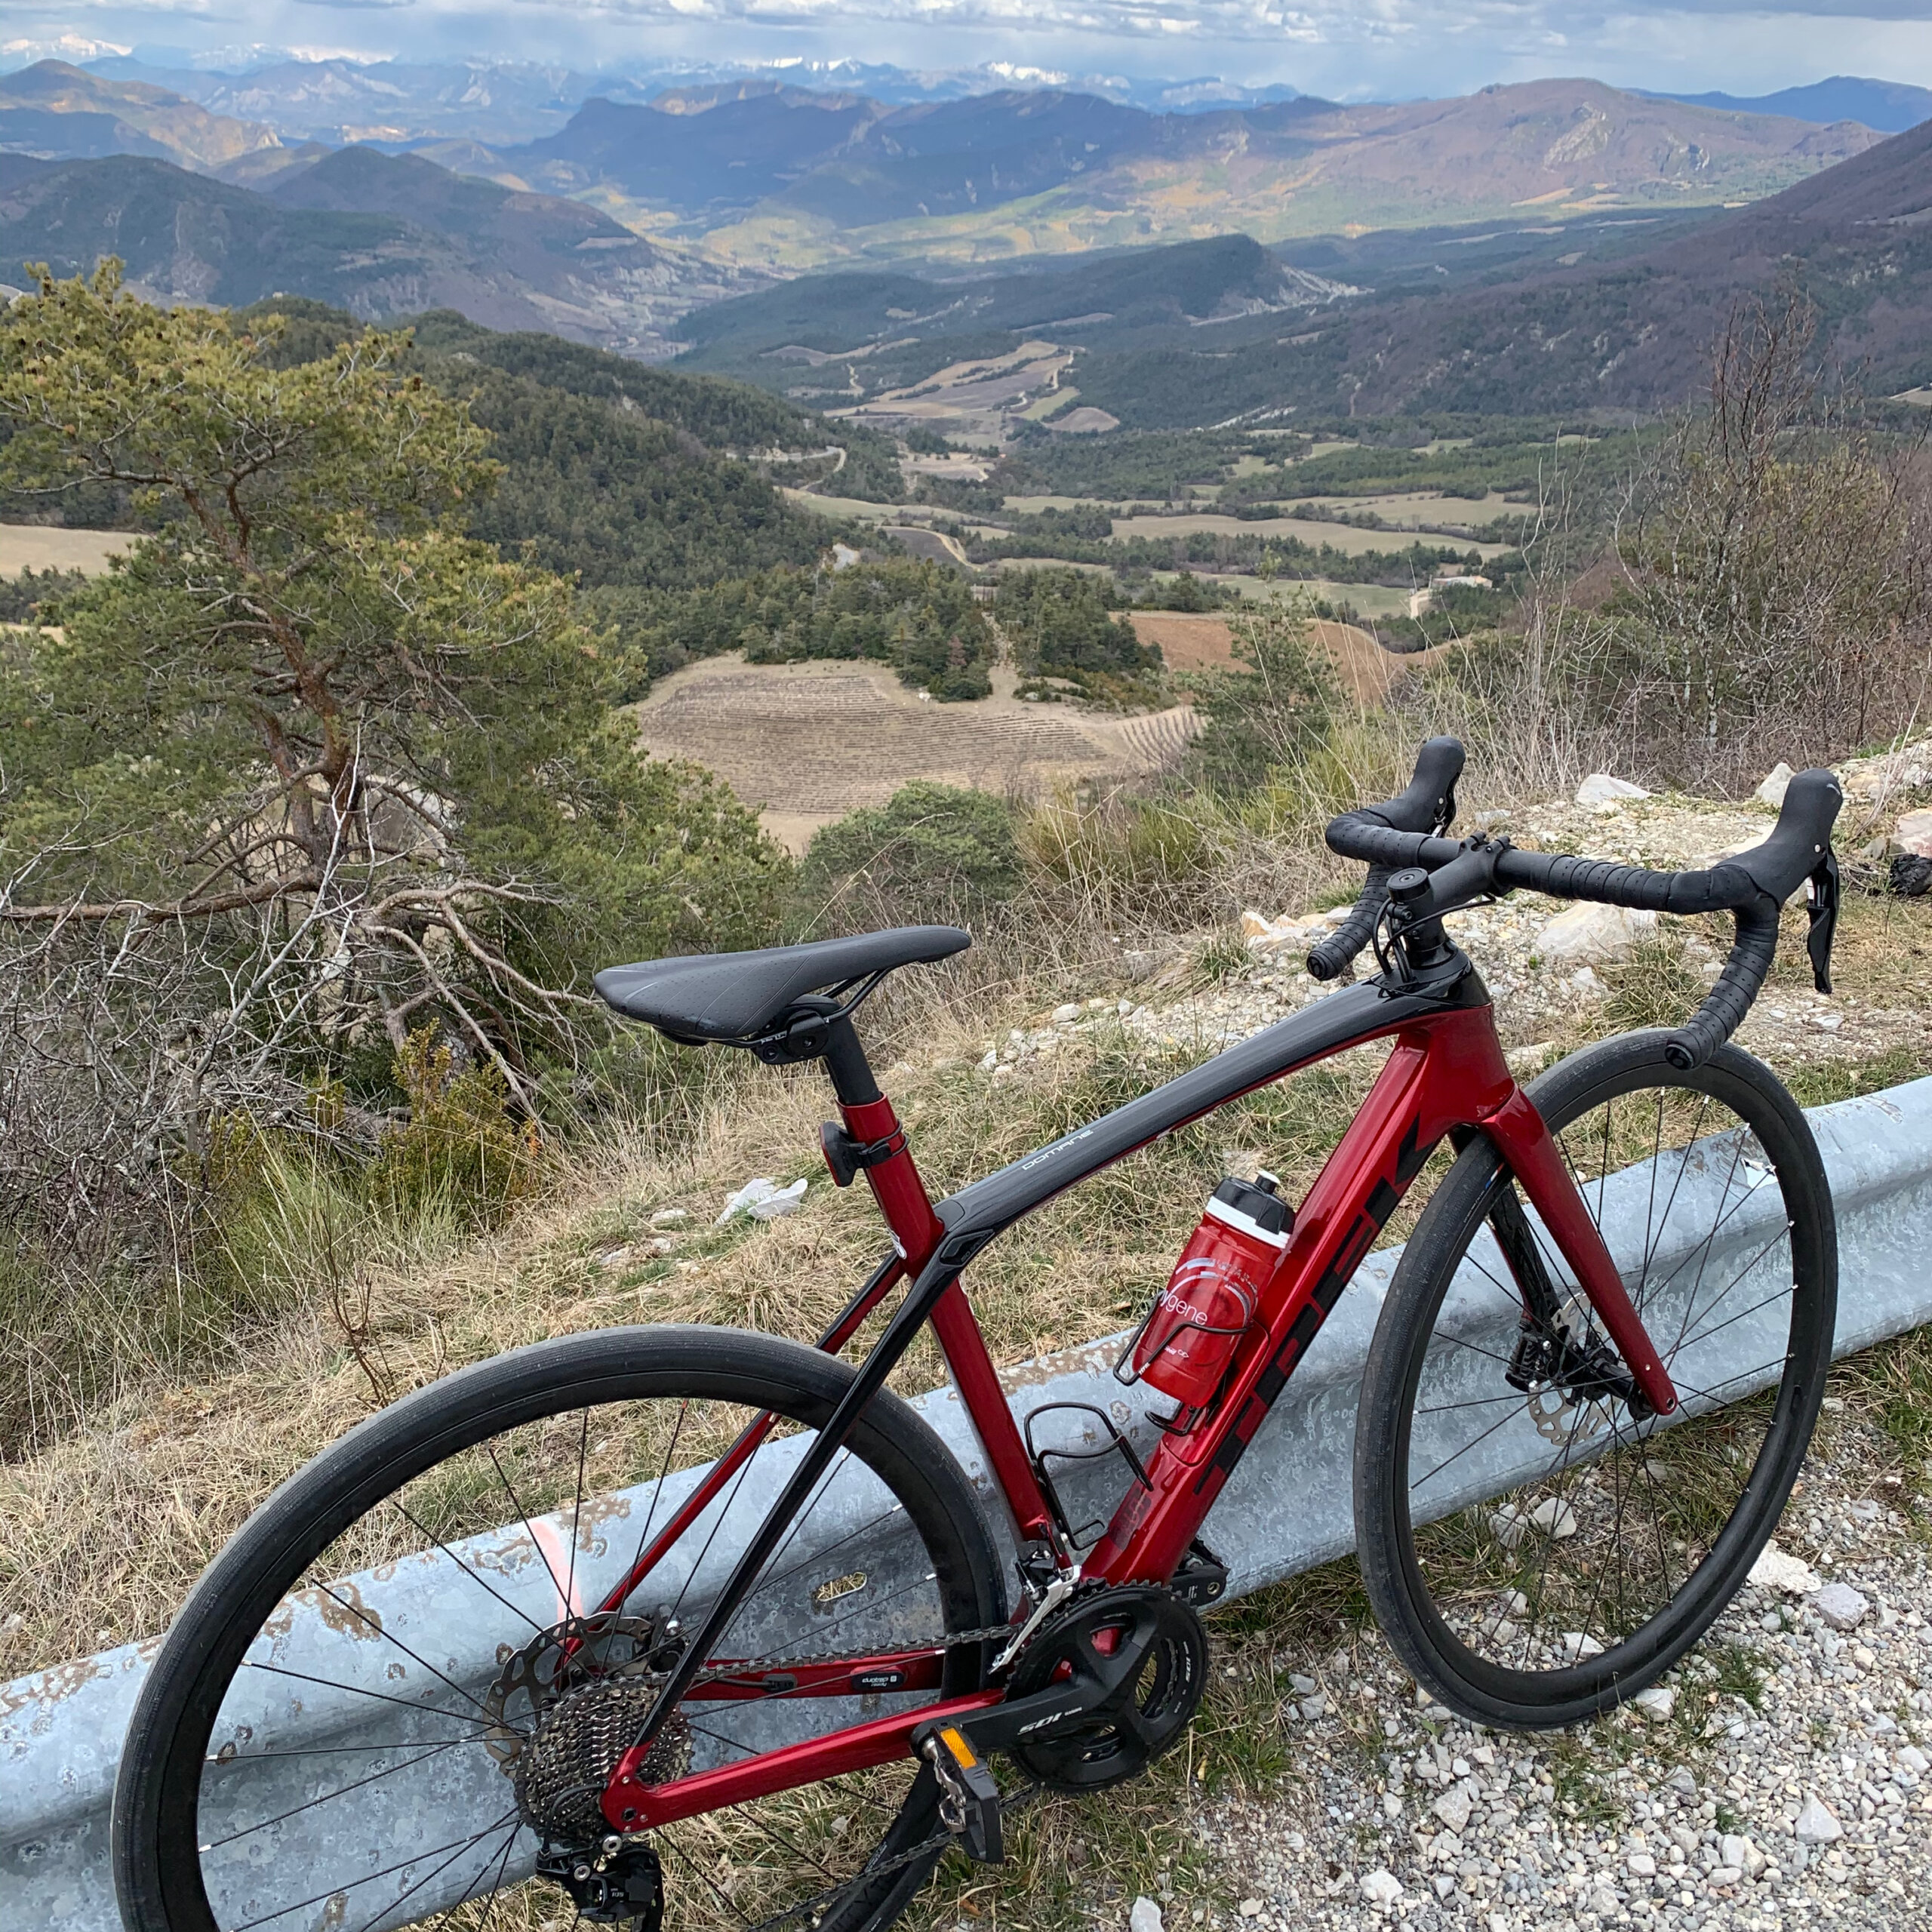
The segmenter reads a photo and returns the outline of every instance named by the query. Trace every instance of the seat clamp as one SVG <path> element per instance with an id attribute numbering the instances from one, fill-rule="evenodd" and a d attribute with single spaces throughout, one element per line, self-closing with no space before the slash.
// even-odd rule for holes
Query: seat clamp
<path id="1" fill-rule="evenodd" d="M 897 1127 L 890 1136 L 869 1143 L 860 1143 L 840 1124 L 828 1121 L 820 1125 L 820 1135 L 821 1149 L 835 1186 L 841 1189 L 850 1186 L 860 1171 L 877 1166 L 904 1149 L 907 1143 L 903 1128 Z"/>

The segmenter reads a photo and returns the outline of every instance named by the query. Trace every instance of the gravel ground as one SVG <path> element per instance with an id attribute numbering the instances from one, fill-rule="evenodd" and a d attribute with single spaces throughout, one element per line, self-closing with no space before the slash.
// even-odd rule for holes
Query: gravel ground
<path id="1" fill-rule="evenodd" d="M 1731 1928 L 1755 1932 L 1810 1924 L 1897 1929 L 1926 1924 L 1932 1864 L 1932 1666 L 1924 1518 L 1886 1468 L 1888 1445 L 1838 1405 L 1826 1421 L 1777 1543 L 1785 1584 L 1749 1584 L 1698 1649 L 1645 1703 L 1573 1733 L 1534 1736 L 1487 1732 L 1426 1706 L 1372 1629 L 1334 1654 L 1304 1660 L 1295 1681 L 1300 1774 L 1268 1798 L 1204 1810 L 1198 1832 L 1223 1867 L 1238 1911 L 1217 1912 L 1167 1901 L 1169 1932 L 1196 1924 L 1241 1932 L 1378 1926 L 1465 1927 L 1481 1932 L 1558 1932 L 1609 1926 Z"/>

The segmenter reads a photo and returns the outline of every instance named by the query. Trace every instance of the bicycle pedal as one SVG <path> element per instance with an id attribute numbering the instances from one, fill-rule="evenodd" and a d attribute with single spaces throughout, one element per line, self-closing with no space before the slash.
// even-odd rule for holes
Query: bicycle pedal
<path id="1" fill-rule="evenodd" d="M 940 1817 L 943 1826 L 957 1838 L 962 1850 L 975 1862 L 998 1866 L 1004 1862 L 1000 1790 L 996 1781 L 959 1729 L 950 1725 L 927 1730 L 918 1737 L 918 1749 L 933 1767 L 940 1788 Z"/>

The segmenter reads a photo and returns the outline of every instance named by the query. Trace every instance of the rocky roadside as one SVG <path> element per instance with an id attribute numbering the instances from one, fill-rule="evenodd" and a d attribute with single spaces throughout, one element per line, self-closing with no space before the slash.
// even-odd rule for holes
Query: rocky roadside
<path id="1" fill-rule="evenodd" d="M 1685 1006 L 1697 981 L 1714 982 L 1721 968 L 1725 937 L 1717 921 L 1710 925 L 1523 894 L 1451 916 L 1446 923 L 1488 983 L 1505 1042 L 1533 1069 L 1589 1033 L 1592 1019 L 1613 995 L 1621 967 L 1644 951 L 1682 963 Z M 1306 952 L 1346 916 L 1346 908 L 1272 918 L 1251 910 L 1241 920 L 1245 959 L 1226 966 L 1208 986 L 1161 991 L 1162 980 L 1186 977 L 1186 964 L 1160 977 L 1137 998 L 1065 1004 L 1035 1025 L 985 1042 L 979 1071 L 999 1079 L 1063 1049 L 1073 1034 L 1117 1025 L 1145 1044 L 1207 1054 L 1245 1037 L 1331 991 L 1303 970 Z M 1576 799 L 1477 816 L 1480 829 L 1534 848 L 1662 869 L 1708 866 L 1764 838 L 1773 824 L 1780 774 L 1772 774 L 1760 799 L 1737 805 L 1677 796 L 1654 797 L 1601 774 L 1584 783 Z M 1920 1008 L 1841 986 L 1834 995 L 1777 986 L 1759 1000 L 1737 1035 L 1742 1045 L 1779 1065 L 1876 1055 L 1923 1039 L 1925 1020 Z M 1889 758 L 1860 761 L 1843 769 L 1847 803 L 1840 820 L 1839 843 L 1856 865 L 1878 868 L 1887 854 L 1932 854 L 1932 811 L 1899 811 L 1932 783 L 1932 741 Z"/>
<path id="2" fill-rule="evenodd" d="M 1770 1932 L 1815 1924 L 1897 1931 L 1925 1923 L 1932 1879 L 1932 1645 L 1924 1503 L 1909 1503 L 1885 1438 L 1833 1401 L 1774 1552 L 1695 1652 L 1636 1706 L 1571 1734 L 1490 1734 L 1426 1706 L 1371 1628 L 1329 1654 L 1303 1659 L 1293 1679 L 1298 1773 L 1263 1797 L 1204 1808 L 1195 1829 L 1239 1905 L 1223 1910 L 1162 1900 L 1169 1932 L 1304 1932 L 1307 1927 L 1466 1927 L 1472 1932 L 1587 1932 L 1614 1926 Z"/>

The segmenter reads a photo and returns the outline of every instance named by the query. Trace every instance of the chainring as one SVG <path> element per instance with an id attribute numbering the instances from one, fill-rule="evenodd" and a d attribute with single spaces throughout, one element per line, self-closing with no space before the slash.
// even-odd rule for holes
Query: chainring
<path id="1" fill-rule="evenodd" d="M 1051 1788 L 1073 1791 L 1097 1790 L 1137 1776 L 1183 1734 L 1200 1702 L 1208 1679 L 1205 1629 L 1195 1611 L 1174 1592 L 1158 1586 L 1099 1586 L 1078 1592 L 1035 1631 L 1016 1663 L 1007 1694 L 1014 1700 L 1072 1681 L 1091 1687 L 1094 1700 L 1091 1715 L 1043 1737 L 1016 1742 L 1008 1753 L 1028 1774 Z"/>

